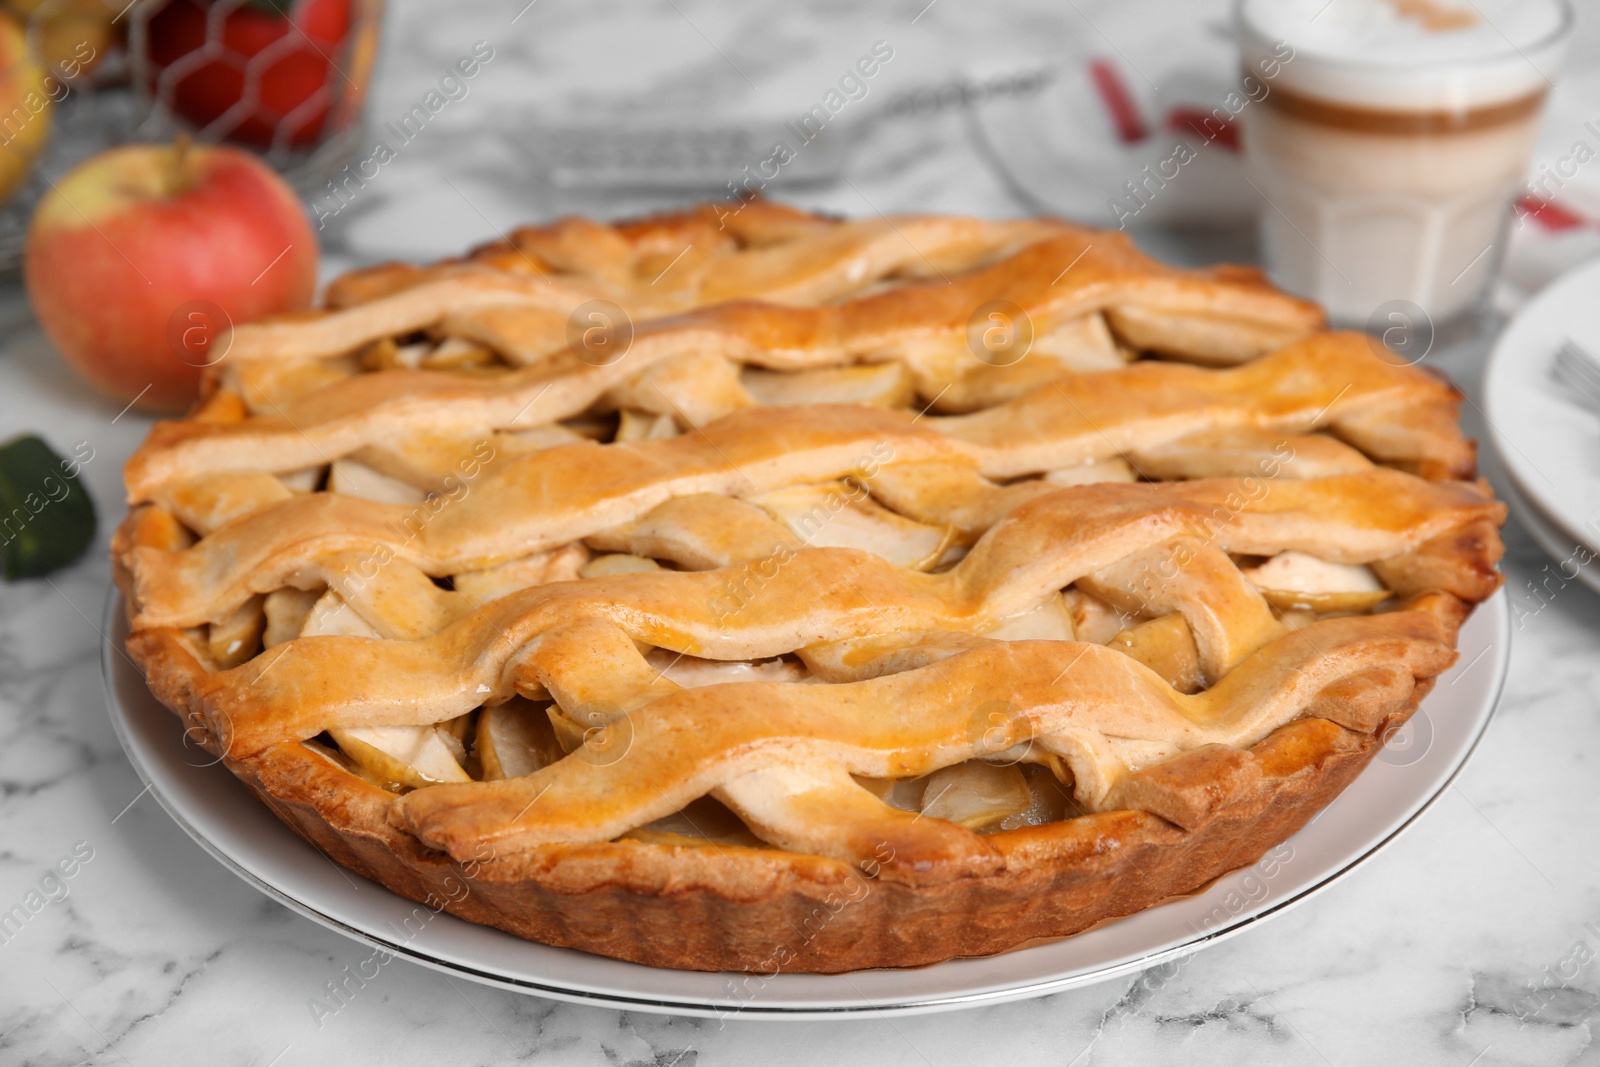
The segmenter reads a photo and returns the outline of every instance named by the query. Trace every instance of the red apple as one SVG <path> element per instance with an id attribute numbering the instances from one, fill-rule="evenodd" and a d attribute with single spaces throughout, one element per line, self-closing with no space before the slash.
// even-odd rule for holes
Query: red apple
<path id="1" fill-rule="evenodd" d="M 352 0 L 252 0 L 220 11 L 210 0 L 172 0 L 150 17 L 145 33 L 146 89 L 155 96 L 168 91 L 172 109 L 197 127 L 229 140 L 265 149 L 280 145 L 303 147 L 318 141 L 338 99 L 337 88 L 350 83 L 332 57 L 344 52 L 353 17 Z M 165 71 L 182 66 L 175 83 Z"/>
<path id="2" fill-rule="evenodd" d="M 110 150 L 87 160 L 52 188 L 37 207 L 28 233 L 24 269 L 29 300 L 47 336 L 80 376 L 115 400 L 159 412 L 180 412 L 196 398 L 203 367 L 226 356 L 219 343 L 229 326 L 308 306 L 316 284 L 318 250 L 315 235 L 296 195 L 279 176 L 247 152 L 225 147 L 179 144 L 169 146 L 137 145 Z"/>

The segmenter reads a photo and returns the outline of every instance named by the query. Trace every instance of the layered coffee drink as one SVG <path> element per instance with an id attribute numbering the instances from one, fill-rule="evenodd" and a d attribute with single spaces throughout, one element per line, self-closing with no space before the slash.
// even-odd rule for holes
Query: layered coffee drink
<path id="1" fill-rule="evenodd" d="M 1511 216 L 1509 202 L 1528 165 L 1544 103 L 1565 52 L 1573 17 L 1565 0 L 1240 0 L 1237 15 L 1245 70 L 1273 60 L 1280 66 L 1269 95 L 1244 117 L 1249 176 L 1263 197 L 1262 240 L 1269 271 L 1281 286 L 1324 303 L 1335 323 L 1357 326 L 1384 320 L 1385 308 L 1413 304 L 1438 325 L 1455 318 L 1478 302 L 1495 276 Z"/>

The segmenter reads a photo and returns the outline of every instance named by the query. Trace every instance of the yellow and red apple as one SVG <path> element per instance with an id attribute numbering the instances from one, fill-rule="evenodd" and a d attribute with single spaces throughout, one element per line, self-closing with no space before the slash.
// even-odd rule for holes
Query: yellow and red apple
<path id="1" fill-rule="evenodd" d="M 246 151 L 180 143 L 169 146 L 137 145 L 113 149 L 89 159 L 54 186 L 37 208 L 28 233 L 24 269 L 29 300 L 47 336 L 80 376 L 118 402 L 160 412 L 181 411 L 196 398 L 203 367 L 227 356 L 221 344 L 228 327 L 307 306 L 315 289 L 318 254 L 316 239 L 299 199 L 279 176 Z"/>
<path id="2" fill-rule="evenodd" d="M 29 52 L 26 35 L 21 25 L 5 13 L 0 12 L 0 201 L 7 198 L 20 187 L 49 137 L 51 113 L 54 103 L 47 90 L 44 70 Z"/>

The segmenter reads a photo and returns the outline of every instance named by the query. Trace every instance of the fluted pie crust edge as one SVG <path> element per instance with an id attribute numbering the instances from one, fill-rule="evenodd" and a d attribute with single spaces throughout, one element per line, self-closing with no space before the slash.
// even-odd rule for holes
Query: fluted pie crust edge
<path id="1" fill-rule="evenodd" d="M 222 762 L 283 821 L 327 857 L 414 901 L 543 943 L 652 966 L 704 971 L 837 973 L 868 968 L 911 967 L 1014 949 L 1032 941 L 1064 937 L 1196 891 L 1230 871 L 1248 866 L 1303 827 L 1354 780 L 1435 683 L 1425 678 L 1369 732 L 1354 731 L 1318 716 L 1290 722 L 1247 751 L 1208 746 L 1144 771 L 1146 806 L 1195 825 L 1192 830 L 1145 810 L 1113 810 L 988 836 L 1006 859 L 1002 872 L 918 886 L 867 877 L 847 863 L 811 855 L 724 845 L 668 846 L 634 841 L 548 846 L 463 865 L 388 824 L 392 794 L 351 776 L 298 742 L 281 743 L 252 758 Z M 202 668 L 174 629 L 135 633 L 128 646 L 156 696 L 180 717 Z M 1453 630 L 1472 610 L 1466 601 L 1435 595 L 1434 611 Z"/>

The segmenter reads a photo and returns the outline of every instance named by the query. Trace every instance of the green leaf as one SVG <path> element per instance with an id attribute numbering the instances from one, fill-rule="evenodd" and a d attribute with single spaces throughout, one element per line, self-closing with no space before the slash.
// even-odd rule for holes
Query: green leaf
<path id="1" fill-rule="evenodd" d="M 93 541 L 96 529 L 95 507 L 79 477 L 80 464 L 60 458 L 41 438 L 29 434 L 0 447 L 0 568 L 7 580 L 41 576 L 57 570 L 79 559 Z"/>

